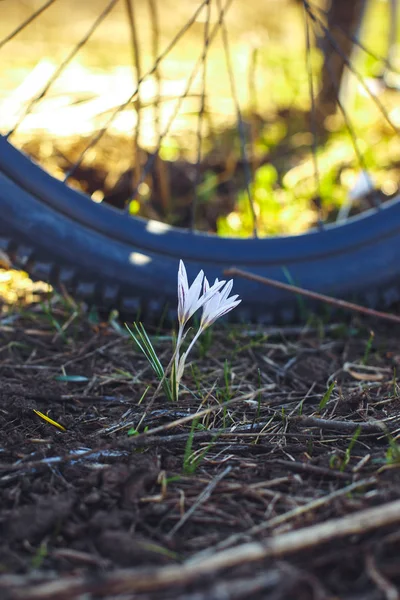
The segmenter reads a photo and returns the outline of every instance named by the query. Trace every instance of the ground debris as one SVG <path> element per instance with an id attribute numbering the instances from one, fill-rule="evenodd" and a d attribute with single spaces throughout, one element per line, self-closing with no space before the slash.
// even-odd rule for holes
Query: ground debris
<path id="1" fill-rule="evenodd" d="M 171 405 L 161 396 L 149 401 L 158 384 L 133 344 L 107 324 L 89 322 L 84 310 L 59 337 L 40 307 L 32 307 L 0 329 L 1 352 L 0 357 L 0 596 L 6 600 L 126 598 L 200 600 L 249 598 L 295 600 L 339 597 L 370 600 L 398 597 L 400 525 L 400 451 L 397 445 L 399 391 L 395 373 L 396 337 L 383 326 L 375 330 L 374 346 L 365 353 L 371 329 L 356 319 L 339 335 L 331 328 L 289 330 L 275 328 L 271 338 L 261 329 L 238 327 L 214 332 L 212 346 L 193 358 L 185 377 L 178 405 Z M 157 333 L 153 340 L 162 360 L 168 360 L 171 350 L 170 332 Z M 54 302 L 58 322 L 68 322 L 68 308 Z M 380 373 L 379 379 L 358 380 L 348 370 L 358 372 Z M 33 412 L 37 410 L 67 429 L 63 432 Z M 146 399 L 141 398 L 147 386 L 151 389 Z"/>

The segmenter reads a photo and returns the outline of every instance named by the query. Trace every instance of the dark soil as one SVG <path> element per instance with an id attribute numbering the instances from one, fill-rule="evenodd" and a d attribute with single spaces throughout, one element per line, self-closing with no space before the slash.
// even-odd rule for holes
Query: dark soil
<path id="1" fill-rule="evenodd" d="M 334 327 L 318 322 L 316 327 L 274 330 L 231 327 L 213 331 L 210 347 L 200 346 L 186 374 L 179 402 L 175 406 L 160 396 L 152 400 L 156 384 L 145 361 L 114 322 L 105 323 L 60 299 L 3 317 L 0 323 L 0 597 L 5 600 L 54 599 L 136 598 L 208 600 L 249 598 L 278 600 L 335 598 L 371 600 L 400 598 L 400 509 L 391 503 L 400 497 L 400 452 L 395 441 L 400 419 L 400 397 L 396 376 L 400 355 L 397 332 L 377 323 L 354 322 Z M 153 342 L 165 365 L 171 354 L 170 332 L 159 331 Z M 382 505 L 383 522 L 372 517 L 357 525 L 364 510 Z M 311 526 L 329 522 L 332 526 L 329 535 L 321 538 Z M 288 546 L 286 533 L 302 530 L 299 540 Z M 206 409 L 210 411 L 195 421 L 181 419 Z M 64 431 L 42 419 L 36 409 L 63 427 Z M 324 395 L 331 381 L 337 381 L 329 397 Z M 342 529 L 346 515 L 353 525 Z"/>

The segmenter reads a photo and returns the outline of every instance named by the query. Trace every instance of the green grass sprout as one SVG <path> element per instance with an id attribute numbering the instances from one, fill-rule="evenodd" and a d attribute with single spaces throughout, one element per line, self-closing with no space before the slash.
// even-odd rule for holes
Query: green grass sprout
<path id="1" fill-rule="evenodd" d="M 322 398 L 319 404 L 319 410 L 322 411 L 325 407 L 329 401 L 332 393 L 336 384 L 336 381 L 333 381 L 328 388 Z"/>
<path id="2" fill-rule="evenodd" d="M 138 347 L 147 359 L 162 386 L 164 392 L 169 401 L 173 401 L 173 396 L 169 382 L 165 375 L 164 369 L 159 359 L 148 335 L 142 323 L 135 323 L 133 325 L 134 331 L 132 331 L 126 323 L 125 326 Z"/>

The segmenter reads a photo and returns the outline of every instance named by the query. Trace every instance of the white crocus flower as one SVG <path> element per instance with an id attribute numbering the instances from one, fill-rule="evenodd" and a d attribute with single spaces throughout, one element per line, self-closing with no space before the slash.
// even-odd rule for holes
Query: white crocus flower
<path id="1" fill-rule="evenodd" d="M 227 282 L 216 279 L 211 288 L 202 269 L 189 288 L 186 270 L 182 259 L 179 264 L 178 277 L 178 315 L 179 325 L 175 351 L 167 368 L 164 369 L 142 324 L 134 323 L 135 329 L 134 333 L 127 327 L 129 332 L 155 371 L 160 382 L 156 394 L 162 385 L 168 398 L 172 400 L 178 400 L 179 384 L 183 374 L 187 357 L 193 346 L 201 334 L 205 330 L 219 318 L 237 306 L 241 301 L 237 295 L 229 297 L 233 284 L 232 280 Z M 200 307 L 204 307 L 198 330 L 185 352 L 180 357 L 180 350 L 185 337 L 189 329 L 185 327 L 188 321 Z M 172 368 L 170 382 L 166 381 L 167 372 Z"/>
<path id="2" fill-rule="evenodd" d="M 233 280 L 228 281 L 224 287 L 218 292 L 220 284 L 225 284 L 216 279 L 213 286 L 210 288 L 207 278 L 204 276 L 203 291 L 203 295 L 206 299 L 203 305 L 203 312 L 199 328 L 196 334 L 190 344 L 187 350 L 177 362 L 177 372 L 182 376 L 186 359 L 192 348 L 202 332 L 212 324 L 219 318 L 233 309 L 241 302 L 237 295 L 228 297 L 233 285 Z M 215 290 L 211 296 L 208 295 L 213 288 Z M 177 376 L 177 384 L 181 380 Z"/>
<path id="3" fill-rule="evenodd" d="M 216 280 L 214 285 L 210 288 L 207 281 L 207 290 L 203 286 L 204 274 L 203 269 L 199 272 L 193 283 L 189 286 L 186 269 L 182 260 L 180 260 L 178 272 L 178 318 L 179 326 L 176 344 L 175 357 L 175 374 L 177 385 L 182 377 L 187 352 L 180 360 L 180 347 L 184 338 L 184 329 L 186 324 L 198 309 L 211 299 L 216 292 L 224 285 L 225 281 L 220 281 Z M 201 294 L 202 288 L 204 293 Z"/>
<path id="4" fill-rule="evenodd" d="M 209 300 L 226 282 L 216 279 L 215 283 L 211 288 L 208 284 L 206 291 L 203 284 L 204 274 L 203 270 L 200 271 L 190 287 L 189 287 L 187 275 L 185 266 L 182 260 L 180 260 L 178 274 L 178 320 L 181 327 L 183 327 L 195 312 Z M 201 295 L 202 287 L 204 293 Z"/>
<path id="5" fill-rule="evenodd" d="M 238 295 L 236 295 L 229 297 L 229 293 L 231 292 L 233 284 L 233 280 L 229 280 L 221 290 L 216 292 L 204 303 L 202 316 L 200 324 L 200 329 L 204 330 L 212 324 L 219 318 L 233 309 L 241 302 L 241 299 L 238 300 Z M 204 278 L 203 289 L 204 294 L 210 288 L 206 277 Z M 213 287 L 219 283 L 217 278 Z"/>

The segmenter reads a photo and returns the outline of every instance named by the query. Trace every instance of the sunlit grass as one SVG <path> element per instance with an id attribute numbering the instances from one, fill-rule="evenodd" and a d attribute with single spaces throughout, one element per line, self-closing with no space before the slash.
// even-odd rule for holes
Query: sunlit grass
<path id="1" fill-rule="evenodd" d="M 42 282 L 33 282 L 25 272 L 13 270 L 0 269 L 0 303 L 4 303 L 8 305 L 14 305 L 20 302 L 25 303 L 37 302 L 43 295 L 51 291 L 51 286 Z"/>

